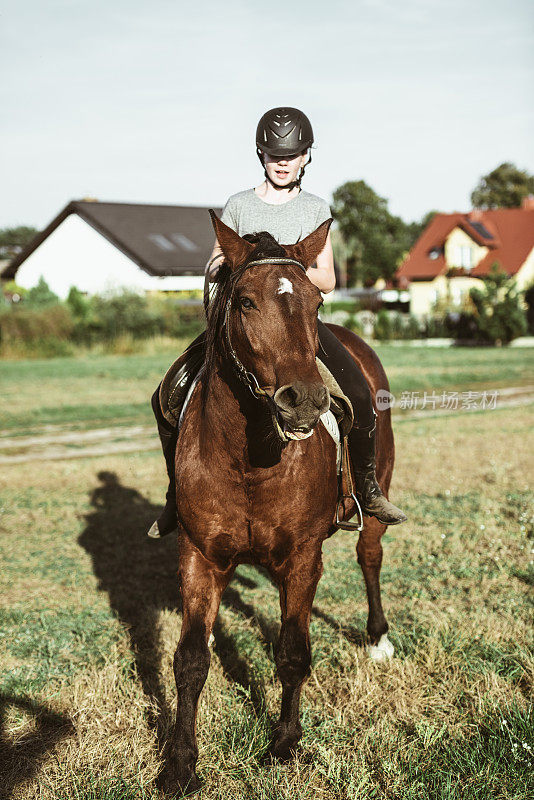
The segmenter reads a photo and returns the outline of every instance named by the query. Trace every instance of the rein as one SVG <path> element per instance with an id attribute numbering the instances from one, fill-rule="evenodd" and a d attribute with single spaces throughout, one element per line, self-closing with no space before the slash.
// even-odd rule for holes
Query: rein
<path id="1" fill-rule="evenodd" d="M 278 422 L 276 406 L 274 399 L 260 384 L 253 372 L 247 370 L 238 357 L 231 343 L 228 319 L 231 306 L 233 300 L 235 287 L 242 274 L 248 269 L 253 266 L 265 264 L 283 264 L 299 266 L 306 274 L 306 268 L 302 263 L 295 259 L 287 257 L 269 257 L 271 258 L 256 259 L 246 263 L 233 272 L 232 279 L 233 283 L 231 292 L 226 305 L 224 321 L 226 343 L 238 378 L 247 386 L 256 399 L 265 398 L 270 406 L 278 434 L 283 441 L 288 441 L 288 438 L 282 430 Z"/>

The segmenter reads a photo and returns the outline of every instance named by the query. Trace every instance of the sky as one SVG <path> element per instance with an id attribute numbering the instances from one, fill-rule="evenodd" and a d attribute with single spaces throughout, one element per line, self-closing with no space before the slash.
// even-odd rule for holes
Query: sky
<path id="1" fill-rule="evenodd" d="M 45 0 L 4 0 L 0 6 L 0 84 L 2 144 L 0 148 L 0 228 L 22 224 L 44 227 L 71 199 L 199 205 L 222 205 L 230 194 L 261 183 L 262 171 L 255 153 L 255 130 L 259 117 L 269 108 L 284 105 L 300 107 L 312 120 L 316 145 L 303 187 L 329 201 L 335 188 L 346 181 L 362 179 L 389 202 L 389 209 L 408 221 L 421 218 L 428 210 L 469 210 L 471 192 L 480 177 L 505 160 L 534 172 L 534 5 L 531 0 L 293 0 L 224 0 Z"/>

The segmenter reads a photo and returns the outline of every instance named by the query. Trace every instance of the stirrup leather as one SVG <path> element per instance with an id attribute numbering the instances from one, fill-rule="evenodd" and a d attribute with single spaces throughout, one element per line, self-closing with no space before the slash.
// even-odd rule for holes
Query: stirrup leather
<path id="1" fill-rule="evenodd" d="M 348 437 L 346 436 L 341 439 L 341 461 L 338 479 L 338 498 L 336 506 L 335 525 L 343 530 L 354 531 L 361 532 L 364 524 L 362 508 L 354 493 L 350 461 L 349 456 Z M 355 503 L 358 519 L 357 523 L 347 520 L 342 519 L 345 508 L 345 500 L 351 500 Z M 341 514 L 340 519 L 340 507 L 342 507 Z"/>

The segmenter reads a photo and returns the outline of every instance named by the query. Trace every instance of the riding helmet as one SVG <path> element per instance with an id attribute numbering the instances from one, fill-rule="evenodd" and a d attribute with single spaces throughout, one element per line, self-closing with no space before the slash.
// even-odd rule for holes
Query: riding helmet
<path id="1" fill-rule="evenodd" d="M 312 145 L 314 140 L 312 126 L 307 116 L 300 110 L 290 107 L 277 107 L 266 112 L 261 118 L 258 124 L 256 134 L 256 144 L 258 149 L 272 156 L 285 156 L 300 153 Z"/>

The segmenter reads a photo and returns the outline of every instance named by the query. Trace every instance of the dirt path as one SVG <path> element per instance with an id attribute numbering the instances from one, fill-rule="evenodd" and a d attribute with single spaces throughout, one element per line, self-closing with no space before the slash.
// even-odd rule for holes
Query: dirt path
<path id="1" fill-rule="evenodd" d="M 161 449 L 155 426 L 111 427 L 78 431 L 66 430 L 60 426 L 46 426 L 46 432 L 41 435 L 23 436 L 13 436 L 12 432 L 0 431 L 0 466 L 34 461 L 61 460 L 107 455 L 120 453 L 156 451 Z M 444 407 L 403 409 L 394 413 L 394 418 L 397 422 L 417 418 L 429 418 L 447 415 L 454 416 L 475 411 L 489 413 L 494 409 L 506 408 L 526 405 L 534 403 L 534 386 L 507 387 L 496 390 L 485 390 L 489 397 L 497 392 L 496 404 L 488 407 L 462 407 L 462 397 L 470 393 L 461 391 L 457 409 Z M 478 397 L 483 393 L 477 390 L 472 393 Z"/>

